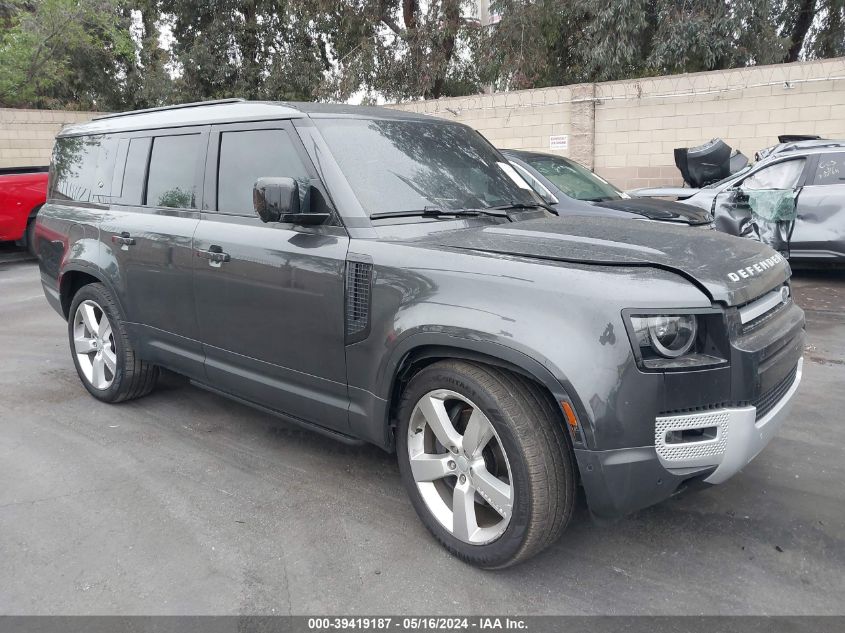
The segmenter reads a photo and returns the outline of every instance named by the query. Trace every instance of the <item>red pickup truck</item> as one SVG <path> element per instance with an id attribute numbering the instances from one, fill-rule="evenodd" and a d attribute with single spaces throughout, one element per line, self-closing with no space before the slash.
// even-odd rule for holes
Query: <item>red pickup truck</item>
<path id="1" fill-rule="evenodd" d="M 36 213 L 46 200 L 48 173 L 48 167 L 18 167 L 0 169 L 0 241 L 15 241 L 33 251 L 33 239 Z"/>

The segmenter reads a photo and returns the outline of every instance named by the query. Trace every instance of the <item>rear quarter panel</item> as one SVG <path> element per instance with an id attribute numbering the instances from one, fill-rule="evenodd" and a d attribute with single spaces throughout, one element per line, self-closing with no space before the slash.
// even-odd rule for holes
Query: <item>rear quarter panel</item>
<path id="1" fill-rule="evenodd" d="M 36 248 L 39 255 L 39 264 L 42 284 L 48 300 L 52 306 L 64 316 L 59 300 L 62 280 L 65 274 L 74 270 L 86 272 L 102 279 L 108 275 L 109 262 L 102 260 L 98 226 L 102 211 L 97 205 L 78 206 L 75 204 L 51 203 L 44 204 L 37 216 L 35 235 Z"/>

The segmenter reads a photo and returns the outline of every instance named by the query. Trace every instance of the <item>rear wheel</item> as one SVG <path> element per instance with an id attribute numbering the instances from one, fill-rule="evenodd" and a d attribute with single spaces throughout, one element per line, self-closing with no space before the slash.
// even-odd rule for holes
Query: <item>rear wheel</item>
<path id="1" fill-rule="evenodd" d="M 414 377 L 403 394 L 396 442 L 401 474 L 416 510 L 425 525 L 448 550 L 461 559 L 484 568 L 505 568 L 531 557 L 559 538 L 572 514 L 575 496 L 575 474 L 571 446 L 551 402 L 537 386 L 521 376 L 487 366 L 447 360 L 426 368 Z"/>
<path id="2" fill-rule="evenodd" d="M 35 227 L 36 219 L 33 215 L 33 217 L 29 219 L 26 228 L 25 235 L 26 247 L 29 253 L 33 256 L 37 256 L 35 248 Z"/>
<path id="3" fill-rule="evenodd" d="M 114 403 L 136 398 L 148 394 L 155 386 L 159 373 L 157 367 L 138 358 L 129 341 L 125 327 L 115 300 L 104 285 L 96 283 L 83 286 L 74 297 L 69 312 L 68 328 L 71 351 L 78 374 L 87 390 L 96 398 L 105 402 Z"/>

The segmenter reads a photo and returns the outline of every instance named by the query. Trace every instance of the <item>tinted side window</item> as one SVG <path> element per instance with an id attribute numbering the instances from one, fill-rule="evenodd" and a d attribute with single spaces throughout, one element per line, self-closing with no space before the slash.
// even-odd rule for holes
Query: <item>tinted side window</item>
<path id="1" fill-rule="evenodd" d="M 122 181 L 122 192 L 120 198 L 121 203 L 129 205 L 138 205 L 142 204 L 144 184 L 152 139 L 147 137 L 130 138 Z"/>
<path id="2" fill-rule="evenodd" d="M 845 184 L 845 153 L 820 154 L 813 183 L 815 185 Z"/>
<path id="3" fill-rule="evenodd" d="M 95 180 L 98 155 L 103 136 L 83 136 L 58 138 L 55 143 L 51 168 L 49 197 L 55 199 L 91 202 Z"/>
<path id="4" fill-rule="evenodd" d="M 254 215 L 252 192 L 255 181 L 262 177 L 290 177 L 299 181 L 301 197 L 308 191 L 309 177 L 308 170 L 300 158 L 290 137 L 284 130 L 260 130 L 224 132 L 220 135 L 220 152 L 218 172 L 217 199 L 217 209 L 221 212 L 242 215 Z"/>
<path id="5" fill-rule="evenodd" d="M 184 208 L 196 208 L 196 188 L 195 177 L 201 137 L 200 134 L 154 137 L 148 174 L 145 204 L 149 206 Z"/>
<path id="6" fill-rule="evenodd" d="M 97 157 L 94 176 L 92 186 L 91 202 L 104 203 L 110 202 L 112 195 L 112 175 L 114 170 L 118 143 L 116 138 L 112 136 L 100 137 L 101 141 Z"/>

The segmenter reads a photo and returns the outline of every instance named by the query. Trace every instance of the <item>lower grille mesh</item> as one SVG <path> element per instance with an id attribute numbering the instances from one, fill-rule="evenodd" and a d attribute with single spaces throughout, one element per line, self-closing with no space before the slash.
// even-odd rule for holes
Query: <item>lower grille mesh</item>
<path id="1" fill-rule="evenodd" d="M 797 374 L 797 364 L 782 381 L 767 392 L 763 394 L 751 403 L 756 407 L 756 419 L 759 420 L 772 410 L 785 395 L 794 382 Z"/>

